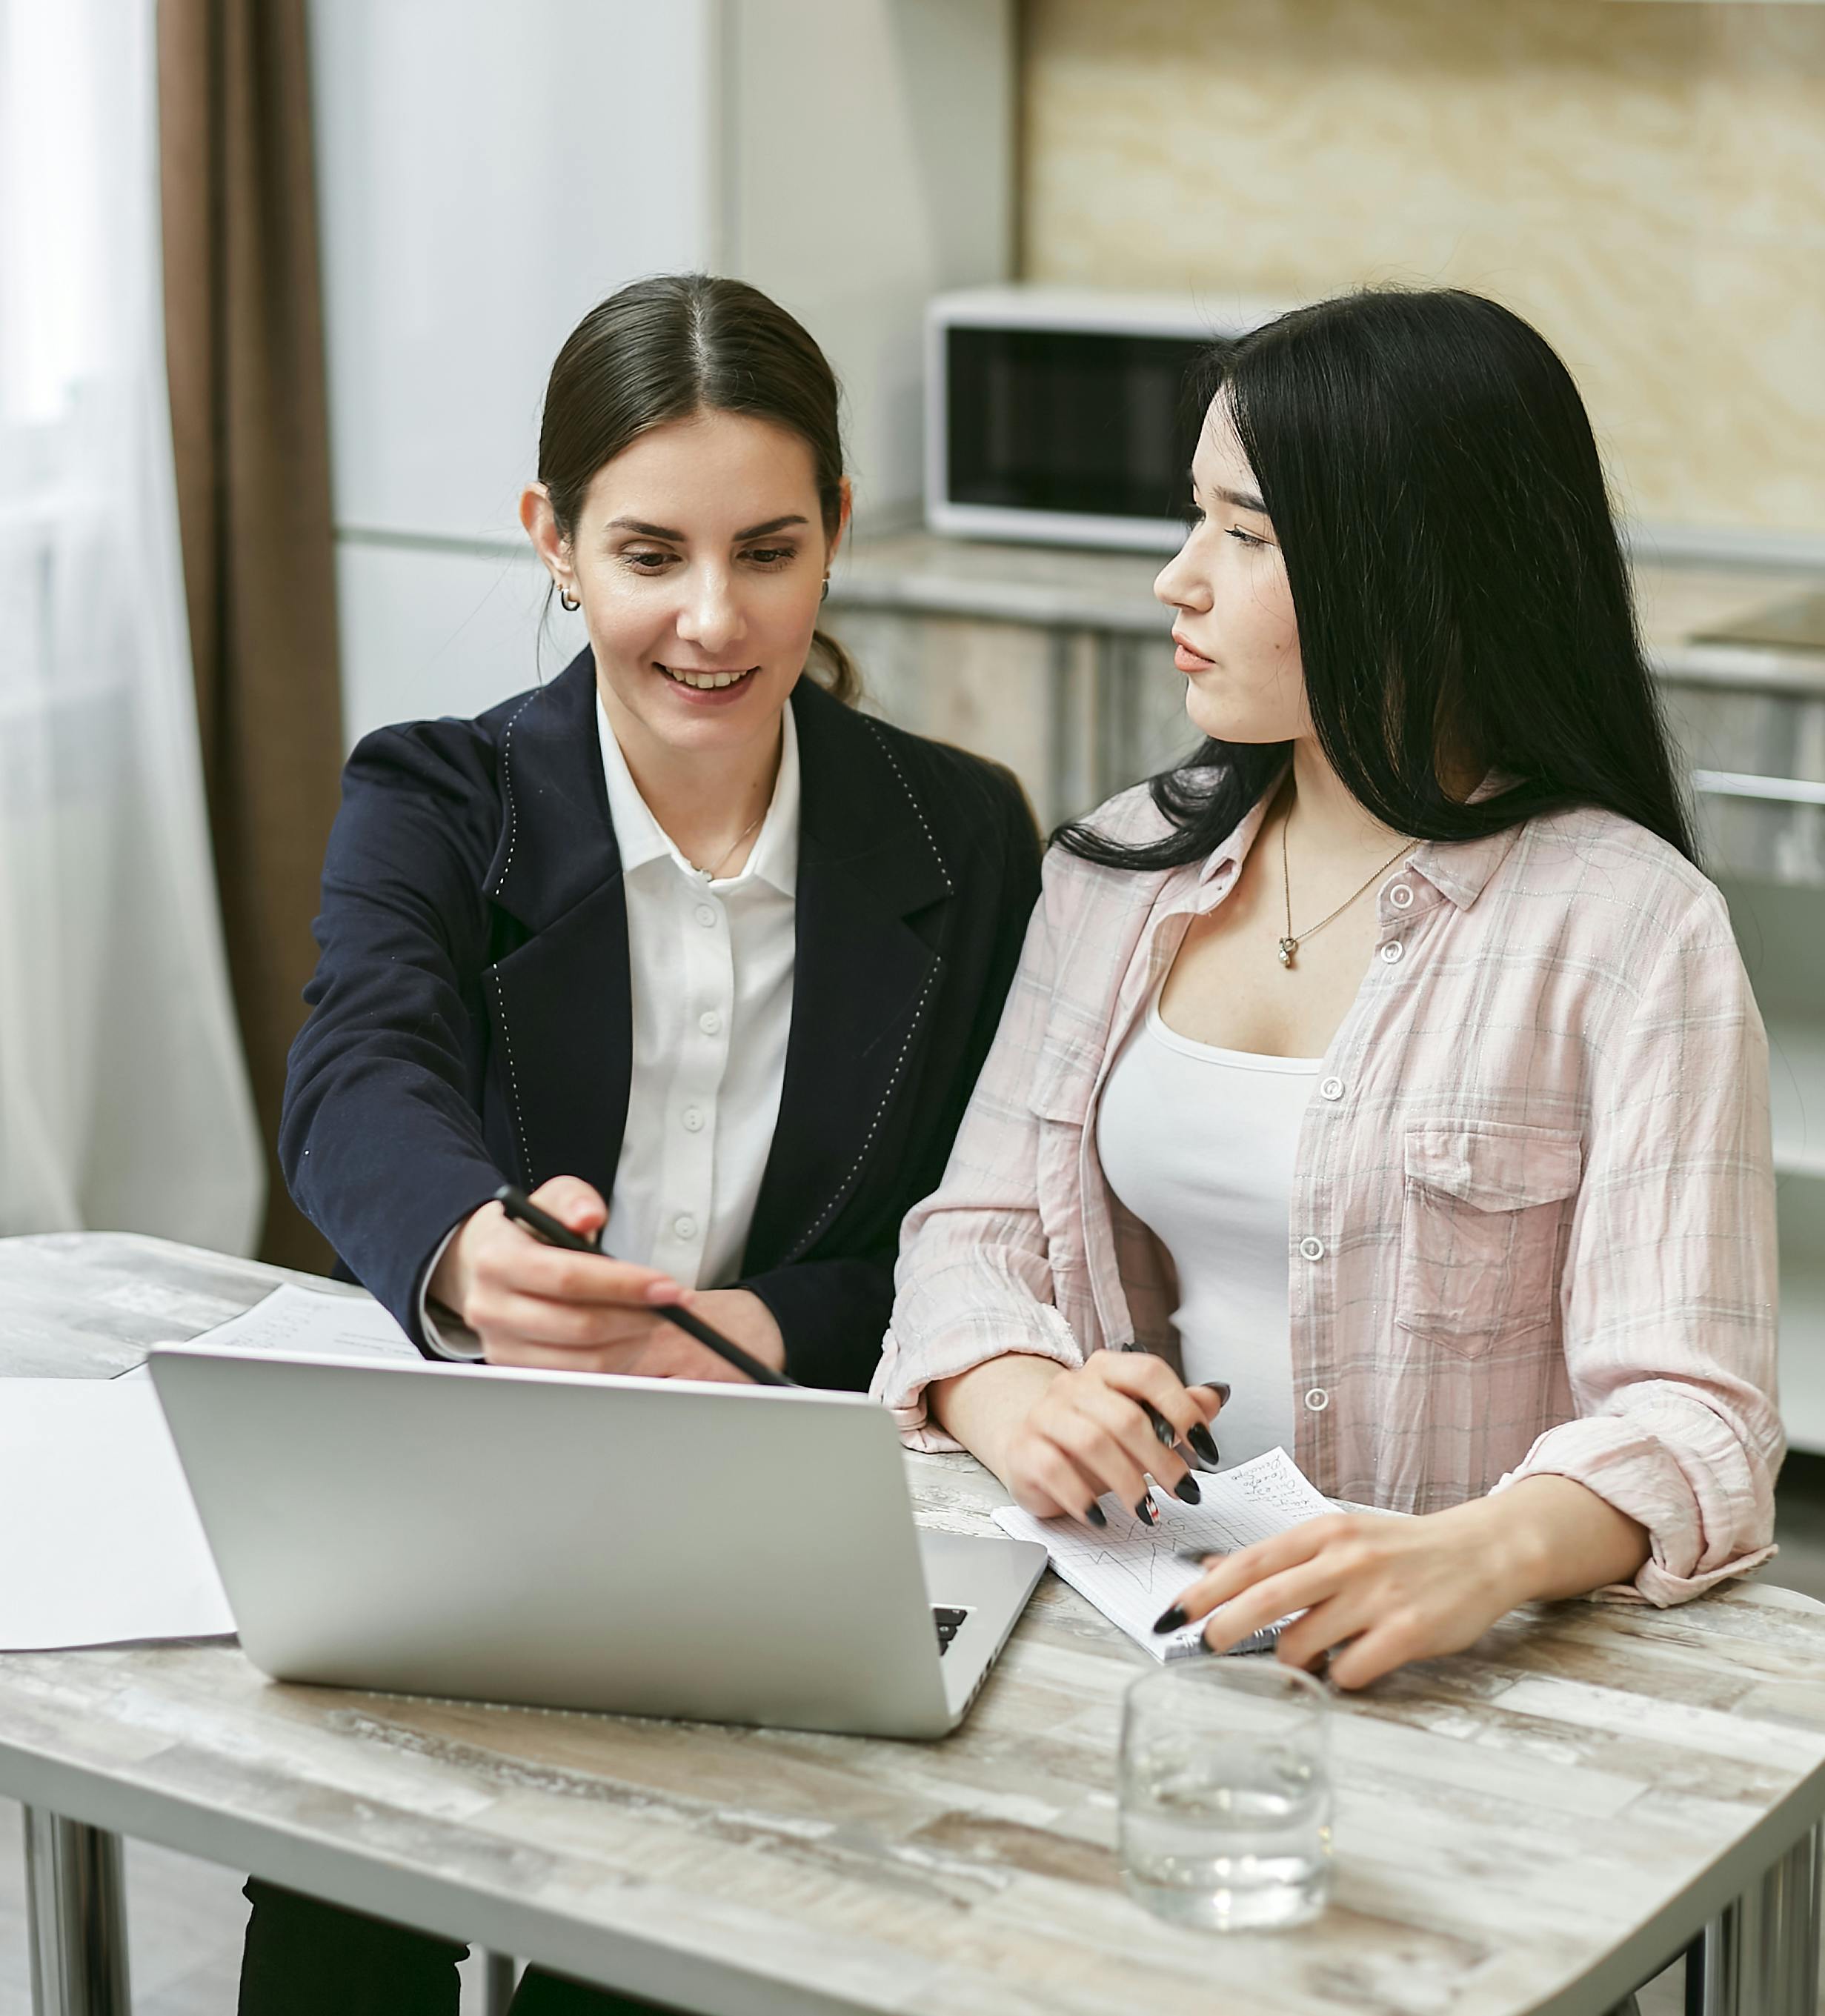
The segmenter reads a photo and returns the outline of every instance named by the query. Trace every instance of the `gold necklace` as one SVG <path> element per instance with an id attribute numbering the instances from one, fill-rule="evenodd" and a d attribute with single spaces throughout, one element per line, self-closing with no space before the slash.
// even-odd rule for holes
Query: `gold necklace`
<path id="1" fill-rule="evenodd" d="M 1283 968 L 1290 969 L 1303 940 L 1316 934 L 1340 916 L 1417 844 L 1409 841 L 1374 872 L 1352 894 L 1318 923 L 1297 934 L 1293 931 L 1287 834 L 1290 814 L 1282 823 L 1283 882 L 1285 900 L 1287 934 L 1279 940 L 1278 959 Z"/>
<path id="2" fill-rule="evenodd" d="M 765 808 L 762 812 L 740 832 L 711 867 L 701 867 L 692 862 L 693 871 L 706 884 L 712 881 L 741 843 L 760 826 L 765 815 Z"/>

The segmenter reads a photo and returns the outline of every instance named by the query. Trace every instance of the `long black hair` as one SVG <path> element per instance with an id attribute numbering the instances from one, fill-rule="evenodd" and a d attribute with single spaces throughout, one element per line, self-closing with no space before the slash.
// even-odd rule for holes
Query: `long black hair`
<path id="1" fill-rule="evenodd" d="M 1373 290 L 1305 306 L 1211 351 L 1198 387 L 1200 411 L 1222 391 L 1285 560 L 1313 730 L 1327 759 L 1358 802 L 1395 831 L 1434 841 L 1470 839 L 1573 805 L 1604 807 L 1639 823 L 1694 860 L 1697 850 L 1654 686 L 1638 636 L 1626 571 L 1588 416 L 1568 371 L 1539 332 L 1503 306 L 1464 290 Z M 1079 820 L 1056 835 L 1070 852 L 1114 868 L 1163 868 L 1206 859 L 1284 766 L 1289 747 L 1208 740 L 1182 765 L 1150 779 L 1151 796 L 1173 830 L 1154 844 L 1122 847 Z M 1500 779 L 1496 794 L 1467 804 L 1447 790 L 1441 770 Z"/>
<path id="2" fill-rule="evenodd" d="M 817 343 L 787 311 L 752 286 L 728 278 L 686 274 L 656 275 L 628 284 L 589 311 L 565 342 L 551 370 L 543 410 L 538 466 L 560 532 L 568 539 L 596 473 L 648 429 L 707 411 L 743 414 L 769 421 L 797 434 L 811 450 L 826 536 L 834 538 L 841 524 L 844 459 L 838 383 Z M 840 700 L 852 704 L 862 692 L 859 674 L 841 643 L 821 629 L 814 634 L 812 649 L 824 666 L 823 683 Z"/>

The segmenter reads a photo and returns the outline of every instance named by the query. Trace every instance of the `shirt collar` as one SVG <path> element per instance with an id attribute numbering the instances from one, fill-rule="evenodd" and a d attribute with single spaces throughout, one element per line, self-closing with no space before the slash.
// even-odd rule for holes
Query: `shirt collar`
<path id="1" fill-rule="evenodd" d="M 1520 826 L 1514 825 L 1478 838 L 1461 841 L 1420 843 L 1406 865 L 1422 876 L 1460 909 L 1469 909 L 1506 859 L 1519 836 Z M 1225 872 L 1236 873 L 1249 854 L 1285 776 L 1283 769 L 1231 833 L 1200 864 L 1197 880 L 1200 889 Z M 1471 794 L 1470 802 L 1478 802 L 1499 792 L 1509 781 L 1492 772 Z"/>
<path id="2" fill-rule="evenodd" d="M 782 747 L 775 789 L 768 811 L 741 873 L 715 886 L 729 890 L 758 880 L 790 897 L 796 892 L 801 791 L 797 729 L 790 706 L 782 710 Z M 638 790 L 598 692 L 596 700 L 597 725 L 608 804 L 625 875 L 653 861 L 668 858 L 693 882 L 699 880 L 697 871 L 661 828 Z"/>

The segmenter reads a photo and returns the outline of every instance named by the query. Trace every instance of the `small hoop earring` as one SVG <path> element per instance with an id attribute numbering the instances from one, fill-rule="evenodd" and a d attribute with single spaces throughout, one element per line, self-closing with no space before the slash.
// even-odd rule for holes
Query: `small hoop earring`
<path id="1" fill-rule="evenodd" d="M 560 585 L 559 588 L 559 599 L 563 608 L 567 611 L 574 612 L 580 608 L 580 599 L 574 597 Z"/>
<path id="2" fill-rule="evenodd" d="M 830 578 L 827 575 L 823 578 L 820 596 L 820 603 L 827 601 L 830 591 Z"/>

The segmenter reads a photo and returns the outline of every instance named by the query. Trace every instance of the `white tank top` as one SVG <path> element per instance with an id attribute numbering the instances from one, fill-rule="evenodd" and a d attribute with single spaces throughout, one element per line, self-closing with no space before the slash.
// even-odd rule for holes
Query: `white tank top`
<path id="1" fill-rule="evenodd" d="M 1277 1445 L 1292 1450 L 1294 1430 L 1288 1301 L 1290 1197 L 1300 1124 L 1323 1060 L 1284 1058 L 1217 1049 L 1179 1035 L 1161 1021 L 1157 998 L 1123 1049 L 1104 1084 L 1096 1126 L 1099 1157 L 1113 1193 L 1161 1240 L 1176 1269 L 1179 1300 L 1175 1317 L 1186 1384 L 1227 1381 L 1233 1395 L 1213 1429 L 1226 1470 Z"/>

